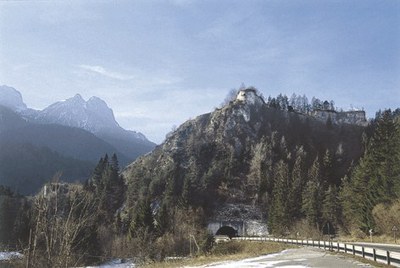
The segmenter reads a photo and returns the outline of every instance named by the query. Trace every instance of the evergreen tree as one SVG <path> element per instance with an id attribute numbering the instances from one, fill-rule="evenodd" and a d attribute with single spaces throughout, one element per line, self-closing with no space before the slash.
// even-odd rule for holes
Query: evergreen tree
<path id="1" fill-rule="evenodd" d="M 348 232 L 349 232 L 352 226 L 350 226 L 354 221 L 354 216 L 353 211 L 355 211 L 355 207 L 356 203 L 354 203 L 353 198 L 354 198 L 352 186 L 349 178 L 347 175 L 342 179 L 339 194 L 339 200 L 341 205 L 342 211 L 343 222 L 347 223 L 344 226 Z"/>
<path id="2" fill-rule="evenodd" d="M 96 167 L 95 168 L 91 177 L 86 185 L 90 188 L 88 189 L 100 189 L 103 187 L 102 182 L 102 180 L 103 174 L 108 164 L 108 158 L 107 153 L 104 158 L 100 158 L 100 159 Z"/>
<path id="3" fill-rule="evenodd" d="M 147 197 L 147 199 L 139 201 L 139 203 L 136 209 L 135 216 L 135 217 L 131 225 L 131 234 L 133 234 L 140 229 L 146 230 L 149 232 L 153 232 L 154 230 L 154 218 L 152 213 L 150 200 Z"/>
<path id="4" fill-rule="evenodd" d="M 86 184 L 86 189 L 96 193 L 96 200 L 98 208 L 99 220 L 105 223 L 112 223 L 115 221 L 114 216 L 116 211 L 121 207 L 124 200 L 125 188 L 124 182 L 122 177 L 119 173 L 119 166 L 116 154 L 112 154 L 111 163 L 108 159 L 107 153 L 104 158 L 101 158 L 93 173 L 93 174 Z"/>
<path id="5" fill-rule="evenodd" d="M 259 177 L 260 182 L 259 183 L 259 187 L 258 194 L 261 199 L 264 194 L 271 195 L 274 183 L 274 177 L 272 168 L 273 164 L 273 158 L 272 145 L 266 138 L 262 138 L 262 146 L 260 149 L 259 156 L 261 157 L 256 157 L 252 163 L 250 173 L 257 178 Z M 268 201 L 267 199 L 263 201 Z"/>
<path id="6" fill-rule="evenodd" d="M 317 156 L 312 165 L 309 172 L 309 180 L 306 185 L 303 193 L 303 197 L 302 210 L 305 215 L 307 220 L 310 225 L 320 229 L 321 208 L 322 200 L 322 196 L 321 194 L 322 190 L 320 174 L 320 168 L 318 156 Z"/>
<path id="7" fill-rule="evenodd" d="M 378 120 L 376 129 L 371 140 L 371 143 L 367 151 L 369 153 L 366 157 L 369 164 L 368 174 L 371 179 L 370 185 L 375 189 L 378 189 L 377 194 L 378 202 L 385 202 L 397 197 L 395 191 L 400 173 L 400 129 L 399 124 L 396 124 L 395 119 L 390 110 L 386 110 Z"/>
<path id="8" fill-rule="evenodd" d="M 116 154 L 115 153 L 112 155 L 111 162 L 111 167 L 114 173 L 117 174 L 119 173 L 119 164 L 118 159 Z"/>
<path id="9" fill-rule="evenodd" d="M 296 159 L 293 167 L 291 176 L 292 180 L 291 190 L 289 194 L 288 201 L 290 204 L 289 208 L 290 210 L 290 215 L 292 215 L 294 219 L 300 218 L 302 214 L 302 198 L 303 188 L 305 183 L 304 168 L 304 161 L 305 153 L 302 146 L 296 151 Z"/>
<path id="10" fill-rule="evenodd" d="M 324 232 L 329 234 L 333 234 L 334 230 L 330 227 L 332 227 L 336 228 L 338 226 L 340 215 L 340 205 L 337 187 L 333 185 L 333 187 L 331 184 L 325 192 L 325 194 L 322 206 L 322 215 L 324 224 L 323 229 L 328 228 L 328 230 L 324 230 Z"/>
<path id="11" fill-rule="evenodd" d="M 335 181 L 334 179 L 332 157 L 329 150 L 326 150 L 323 158 L 321 170 L 321 176 L 322 180 L 329 183 L 329 184 L 333 184 Z"/>
<path id="12" fill-rule="evenodd" d="M 267 141 L 265 137 L 263 137 L 260 142 L 253 146 L 251 151 L 253 155 L 250 163 L 250 167 L 248 177 L 248 185 L 247 189 L 250 191 L 250 195 L 256 193 L 261 195 L 265 192 L 268 187 L 267 175 L 271 162 L 268 158 L 270 155 L 270 145 Z"/>
<path id="13" fill-rule="evenodd" d="M 182 193 L 181 197 L 183 206 L 188 207 L 191 203 L 191 182 L 189 178 L 190 177 L 185 177 L 184 181 L 183 190 L 182 188 Z"/>
<path id="14" fill-rule="evenodd" d="M 272 194 L 272 199 L 270 208 L 269 219 L 269 225 L 271 229 L 274 234 L 283 234 L 289 226 L 291 217 L 287 200 L 290 186 L 289 183 L 290 175 L 289 177 L 288 165 L 281 160 L 276 166 L 275 171 L 275 176 L 276 182 L 273 189 Z"/>
<path id="15" fill-rule="evenodd" d="M 156 217 L 157 227 L 157 232 L 159 236 L 161 236 L 168 231 L 170 221 L 168 220 L 170 219 L 169 212 L 167 205 L 164 203 L 163 202 L 158 212 Z"/>
<path id="16" fill-rule="evenodd" d="M 123 177 L 119 173 L 120 168 L 119 167 L 118 160 L 116 154 L 113 154 L 109 168 L 109 193 L 108 191 L 110 205 L 110 209 L 114 212 L 121 207 L 123 202 L 124 198 L 125 187 Z"/>

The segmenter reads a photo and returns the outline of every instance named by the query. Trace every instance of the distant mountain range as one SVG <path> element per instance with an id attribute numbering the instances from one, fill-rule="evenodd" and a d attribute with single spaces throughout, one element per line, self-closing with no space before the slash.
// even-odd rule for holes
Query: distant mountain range
<path id="1" fill-rule="evenodd" d="M 123 129 L 116 121 L 113 112 L 104 101 L 97 97 L 93 97 L 86 101 L 78 94 L 69 99 L 55 103 L 40 111 L 29 109 L 23 101 L 21 94 L 16 89 L 6 86 L 0 86 L 0 149 L 0 159 L 7 158 L 6 153 L 12 152 L 15 159 L 24 159 L 27 153 L 42 152 L 42 162 L 48 162 L 69 163 L 64 165 L 60 164 L 56 167 L 70 176 L 67 180 L 82 180 L 88 174 L 98 160 L 106 153 L 111 154 L 116 153 L 121 164 L 124 165 L 153 149 L 156 145 L 148 140 L 142 133 Z M 0 166 L 0 184 L 7 182 L 8 186 L 17 187 L 17 181 L 33 181 L 30 177 L 46 173 L 46 180 L 50 179 L 47 170 L 39 170 L 35 167 L 36 173 L 26 168 L 26 174 L 19 174 L 18 178 L 11 180 L 19 166 L 15 164 L 10 167 Z M 30 193 L 38 188 L 34 182 L 31 189 L 29 185 L 24 185 L 23 189 L 15 189 L 25 193 Z M 87 167 L 73 171 L 63 169 L 74 168 L 74 166 Z M 79 165 L 69 165 L 73 161 L 83 162 Z M 54 153 L 60 158 L 56 161 Z M 12 150 L 13 146 L 18 149 Z"/>

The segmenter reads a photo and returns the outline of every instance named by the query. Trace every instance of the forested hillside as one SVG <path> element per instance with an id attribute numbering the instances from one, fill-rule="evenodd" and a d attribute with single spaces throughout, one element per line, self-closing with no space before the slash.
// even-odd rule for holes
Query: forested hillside
<path id="1" fill-rule="evenodd" d="M 41 187 L 52 179 L 55 174 L 60 173 L 62 179 L 67 182 L 84 181 L 89 177 L 94 166 L 93 162 L 79 160 L 63 156 L 53 151 L 46 147 L 35 146 L 29 143 L 13 144 L 4 143 L 0 142 L 0 180 L 2 185 L 6 185 L 14 191 L 25 195 L 36 194 Z"/>
<path id="2" fill-rule="evenodd" d="M 120 157 L 121 163 L 127 163 L 128 159 L 123 155 L 117 151 L 117 149 L 94 135 L 82 129 L 74 128 L 58 125 L 46 125 L 36 124 L 28 121 L 15 112 L 10 109 L 0 105 L 0 185 L 4 185 L 9 187 L 14 191 L 24 194 L 35 194 L 46 182 L 50 181 L 55 174 L 60 173 L 63 180 L 70 182 L 79 181 L 83 181 L 87 179 L 99 158 L 106 153 L 117 153 Z"/>
<path id="3" fill-rule="evenodd" d="M 378 233 L 390 234 L 393 226 L 400 226 L 400 126 L 400 108 L 393 112 L 389 110 L 378 112 L 375 119 L 369 127 L 368 132 L 364 133 L 363 138 L 365 149 L 364 153 L 359 162 L 342 181 L 340 196 L 343 212 L 343 219 L 349 231 L 356 233 L 359 229 L 366 233 L 371 229 Z"/>
<path id="4" fill-rule="evenodd" d="M 257 95 L 254 99 L 243 101 L 235 100 L 211 113 L 200 116 L 183 124 L 149 155 L 137 160 L 125 170 L 124 175 L 128 183 L 127 202 L 128 207 L 136 208 L 142 201 L 148 199 L 170 213 L 178 206 L 197 208 L 201 208 L 208 217 L 212 216 L 215 208 L 224 203 L 237 203 L 250 204 L 260 207 L 267 217 L 270 231 L 275 234 L 283 234 L 295 227 L 294 223 L 306 220 L 309 226 L 319 230 L 328 222 L 337 228 L 343 223 L 337 211 L 339 204 L 334 197 L 338 194 L 342 179 L 362 154 L 362 135 L 364 127 L 347 124 L 333 124 L 329 120 L 325 122 L 311 116 L 277 107 L 271 107 Z M 133 209 L 132 219 L 137 212 Z"/>

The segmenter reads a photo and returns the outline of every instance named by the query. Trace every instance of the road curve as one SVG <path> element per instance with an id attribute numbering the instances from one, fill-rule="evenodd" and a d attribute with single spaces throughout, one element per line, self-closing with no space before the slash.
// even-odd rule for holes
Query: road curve
<path id="1" fill-rule="evenodd" d="M 396 252 L 400 253 L 400 245 L 392 244 L 383 244 L 375 243 L 359 242 L 356 242 L 352 243 L 347 243 L 349 244 L 353 244 L 359 246 L 367 247 L 370 248 L 374 248 L 389 251 Z"/>
<path id="2" fill-rule="evenodd" d="M 254 258 L 250 258 L 236 261 L 228 261 L 198 266 L 185 266 L 185 268 L 203 268 L 207 267 L 218 268 L 256 268 L 279 267 L 302 268 L 308 267 L 329 268 L 346 267 L 350 268 L 373 267 L 373 266 L 356 261 L 352 257 L 339 254 L 337 255 L 328 253 L 322 249 L 307 247 L 303 247 L 301 248 L 285 250 L 279 253 L 262 256 Z"/>

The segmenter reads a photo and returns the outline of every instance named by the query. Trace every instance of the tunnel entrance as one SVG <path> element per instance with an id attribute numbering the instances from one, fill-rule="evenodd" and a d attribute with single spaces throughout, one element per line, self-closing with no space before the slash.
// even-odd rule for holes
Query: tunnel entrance
<path id="1" fill-rule="evenodd" d="M 227 226 L 223 226 L 217 230 L 216 235 L 225 235 L 229 237 L 229 238 L 236 237 L 238 232 L 233 227 Z"/>

